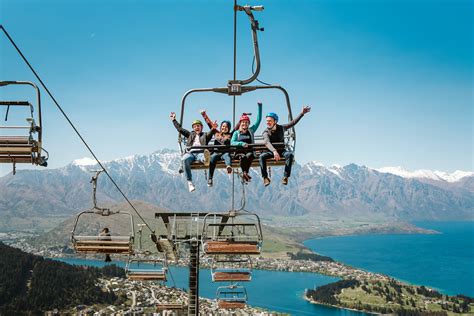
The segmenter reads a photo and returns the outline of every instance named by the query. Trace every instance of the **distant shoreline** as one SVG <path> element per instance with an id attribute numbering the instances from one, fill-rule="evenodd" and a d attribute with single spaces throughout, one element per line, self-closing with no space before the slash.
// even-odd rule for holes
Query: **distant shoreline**
<path id="1" fill-rule="evenodd" d="M 341 309 L 358 312 L 362 312 L 367 314 L 376 315 L 382 315 L 381 313 L 364 311 L 346 307 L 328 304 L 316 301 L 307 297 L 306 295 L 303 295 L 303 299 L 307 301 L 312 304 L 325 306 Z"/>
<path id="2" fill-rule="evenodd" d="M 416 234 L 442 234 L 441 232 L 431 229 L 426 229 L 415 225 L 410 223 L 382 223 L 378 226 L 362 226 L 350 229 L 336 228 L 330 231 L 326 231 L 321 233 L 316 233 L 311 236 L 305 236 L 306 238 L 302 238 L 303 236 L 297 238 L 297 242 L 298 241 L 303 243 L 309 240 L 331 237 L 344 237 L 351 236 L 374 235 L 393 235 Z"/>

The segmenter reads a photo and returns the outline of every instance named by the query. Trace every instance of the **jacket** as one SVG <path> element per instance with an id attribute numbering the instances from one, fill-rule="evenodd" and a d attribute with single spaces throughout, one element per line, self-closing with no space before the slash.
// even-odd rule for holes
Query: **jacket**
<path id="1" fill-rule="evenodd" d="M 186 146 L 188 150 L 191 149 L 194 140 L 196 135 L 196 133 L 194 130 L 190 132 L 182 127 L 177 121 L 178 120 L 173 120 L 173 123 L 178 132 L 182 135 L 186 137 Z M 199 138 L 201 146 L 207 145 L 216 132 L 215 128 L 210 131 L 205 133 L 203 132 L 199 133 Z"/>
<path id="2" fill-rule="evenodd" d="M 276 124 L 273 129 L 266 128 L 262 135 L 264 143 L 269 150 L 273 152 L 276 150 L 272 143 L 284 143 L 285 139 L 284 140 L 284 135 L 285 131 L 291 128 L 297 124 L 301 119 L 305 115 L 301 112 L 295 119 L 290 122 L 286 124 Z"/>
<path id="3" fill-rule="evenodd" d="M 252 126 L 249 127 L 249 131 L 251 135 L 251 142 L 253 145 L 254 141 L 254 134 L 258 128 L 260 124 L 262 116 L 262 106 L 260 103 L 258 106 L 258 111 L 257 118 L 255 122 Z M 240 131 L 238 130 L 233 133 L 231 141 L 231 145 L 243 147 L 246 143 L 238 140 L 240 136 Z"/>

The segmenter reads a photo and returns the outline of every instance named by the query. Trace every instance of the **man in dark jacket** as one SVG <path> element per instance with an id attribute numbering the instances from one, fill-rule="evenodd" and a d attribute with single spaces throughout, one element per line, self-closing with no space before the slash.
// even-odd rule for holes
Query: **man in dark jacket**
<path id="1" fill-rule="evenodd" d="M 209 160 L 209 153 L 207 150 L 207 155 L 204 154 L 202 149 L 193 149 L 193 146 L 203 146 L 207 145 L 216 131 L 217 127 L 217 122 L 214 122 L 212 129 L 209 132 L 205 133 L 202 132 L 203 126 L 202 122 L 198 120 L 193 121 L 192 126 L 192 130 L 191 132 L 185 129 L 177 122 L 175 113 L 171 111 L 170 118 L 178 132 L 187 138 L 187 143 L 186 153 L 182 157 L 183 162 L 186 176 L 188 182 L 188 186 L 189 192 L 193 192 L 196 189 L 192 181 L 191 164 L 196 160 L 200 161 L 204 163 Z"/>
<path id="2" fill-rule="evenodd" d="M 282 156 L 285 158 L 285 165 L 284 176 L 282 180 L 282 184 L 287 185 L 291 172 L 292 162 L 293 164 L 294 153 L 284 148 L 278 150 L 271 144 L 280 143 L 284 143 L 284 137 L 285 131 L 296 125 L 303 116 L 312 109 L 308 106 L 304 106 L 301 113 L 293 120 L 287 124 L 282 125 L 278 124 L 278 114 L 271 112 L 266 115 L 266 120 L 267 128 L 263 133 L 263 139 L 265 144 L 269 151 L 262 152 L 259 158 L 259 162 L 263 179 L 264 185 L 267 186 L 272 182 L 268 176 L 266 160 L 274 156 L 276 162 L 280 160 Z"/>

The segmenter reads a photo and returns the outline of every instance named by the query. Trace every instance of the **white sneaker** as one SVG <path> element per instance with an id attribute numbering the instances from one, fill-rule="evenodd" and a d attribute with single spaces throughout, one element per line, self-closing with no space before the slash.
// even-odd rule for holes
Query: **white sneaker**
<path id="1" fill-rule="evenodd" d="M 226 168 L 227 172 L 227 174 L 231 174 L 233 170 L 231 166 L 227 166 Z"/>
<path id="2" fill-rule="evenodd" d="M 195 191 L 195 187 L 193 183 L 191 182 L 193 181 L 188 181 L 188 188 L 189 192 L 191 192 Z"/>
<path id="3" fill-rule="evenodd" d="M 204 164 L 207 168 L 210 164 L 210 151 L 206 149 L 205 149 L 203 153 L 204 157 Z"/>

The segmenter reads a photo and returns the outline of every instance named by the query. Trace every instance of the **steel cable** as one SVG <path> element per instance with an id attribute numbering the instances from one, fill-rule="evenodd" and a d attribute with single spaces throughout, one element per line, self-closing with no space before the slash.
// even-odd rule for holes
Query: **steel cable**
<path id="1" fill-rule="evenodd" d="M 59 110 L 68 122 L 82 142 L 100 166 L 116 188 L 134 211 L 147 227 L 153 234 L 155 233 L 151 227 L 144 219 L 139 212 L 131 202 L 112 177 L 104 166 L 97 157 L 91 148 L 79 132 L 75 125 L 72 122 L 57 101 L 34 69 L 24 55 L 3 26 L 4 25 L 0 25 L 0 28 L 4 33 L 15 48 L 19 54 L 41 84 Z"/>

